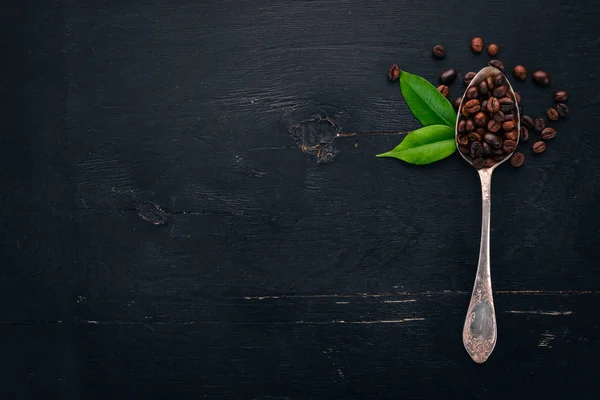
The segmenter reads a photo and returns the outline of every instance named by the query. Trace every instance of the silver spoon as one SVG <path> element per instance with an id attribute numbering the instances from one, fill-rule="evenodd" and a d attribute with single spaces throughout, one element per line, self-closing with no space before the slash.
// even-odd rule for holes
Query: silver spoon
<path id="1" fill-rule="evenodd" d="M 481 184 L 482 196 L 482 227 L 479 260 L 474 286 L 463 329 L 463 341 L 465 348 L 473 360 L 478 363 L 482 363 L 486 361 L 495 347 L 497 338 L 497 330 L 490 271 L 490 225 L 491 203 L 491 179 L 493 171 L 512 156 L 514 151 L 490 167 L 478 169 Z M 489 76 L 495 77 L 503 72 L 494 67 L 488 66 L 479 71 L 470 83 L 467 89 L 478 84 Z M 517 132 L 520 132 L 520 115 L 517 100 L 511 85 L 504 75 L 504 80 L 508 87 L 507 94 L 514 100 L 517 125 Z M 462 117 L 460 113 L 466 97 L 466 90 L 460 105 L 455 132 L 458 138 L 458 124 Z M 472 165 L 472 160 L 459 151 L 462 157 Z M 518 146 L 519 135 L 516 140 Z"/>

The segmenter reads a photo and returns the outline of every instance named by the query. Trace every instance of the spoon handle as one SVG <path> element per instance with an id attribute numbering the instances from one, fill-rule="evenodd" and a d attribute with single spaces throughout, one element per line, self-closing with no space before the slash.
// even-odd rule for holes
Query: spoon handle
<path id="1" fill-rule="evenodd" d="M 492 352 L 496 344 L 497 334 L 495 312 L 492 291 L 490 269 L 490 225 L 491 203 L 491 179 L 493 168 L 484 168 L 479 170 L 482 192 L 482 226 L 480 250 L 477 272 L 471 298 L 466 317 L 463 330 L 463 342 L 466 349 L 473 360 L 478 363 L 484 363 Z"/>

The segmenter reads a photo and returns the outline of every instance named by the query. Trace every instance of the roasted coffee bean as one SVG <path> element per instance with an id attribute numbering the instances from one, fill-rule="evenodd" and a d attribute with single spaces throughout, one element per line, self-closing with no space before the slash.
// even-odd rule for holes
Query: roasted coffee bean
<path id="1" fill-rule="evenodd" d="M 491 66 L 496 68 L 500 70 L 500 71 L 504 71 L 504 64 L 499 60 L 491 60 L 488 64 Z"/>
<path id="2" fill-rule="evenodd" d="M 528 141 L 529 135 L 529 131 L 527 127 L 523 126 L 521 126 L 520 133 L 520 140 L 524 142 L 527 141 Z"/>
<path id="3" fill-rule="evenodd" d="M 521 102 L 521 97 L 519 93 L 518 92 L 514 92 L 514 97 L 516 102 L 520 104 Z"/>
<path id="4" fill-rule="evenodd" d="M 474 131 L 477 133 L 481 136 L 485 134 L 488 131 L 483 127 L 479 127 L 481 128 L 478 128 Z"/>
<path id="5" fill-rule="evenodd" d="M 468 147 L 467 146 L 459 145 L 458 148 L 460 152 L 466 155 L 470 155 L 470 151 Z"/>
<path id="6" fill-rule="evenodd" d="M 439 77 L 440 83 L 447 85 L 451 84 L 455 79 L 457 75 L 457 71 L 454 69 L 448 69 L 441 73 L 440 78 Z"/>
<path id="7" fill-rule="evenodd" d="M 546 149 L 546 143 L 542 141 L 538 141 L 534 143 L 533 148 L 533 152 L 538 154 L 544 152 Z"/>
<path id="8" fill-rule="evenodd" d="M 504 138 L 510 140 L 515 141 L 518 139 L 519 135 L 516 129 L 508 131 L 505 131 Z"/>
<path id="9" fill-rule="evenodd" d="M 495 165 L 497 161 L 492 158 L 486 158 L 485 168 L 489 168 Z"/>
<path id="10" fill-rule="evenodd" d="M 486 163 L 486 160 L 483 158 L 475 158 L 472 165 L 477 169 L 481 169 L 485 167 Z"/>
<path id="11" fill-rule="evenodd" d="M 483 148 L 480 142 L 472 142 L 470 145 L 470 149 L 471 157 L 475 159 L 476 158 L 482 157 L 483 153 Z"/>
<path id="12" fill-rule="evenodd" d="M 458 135 L 457 136 L 457 141 L 459 145 L 461 145 L 466 146 L 469 142 L 469 140 L 466 134 L 460 134 Z"/>
<path id="13" fill-rule="evenodd" d="M 447 97 L 449 93 L 449 89 L 448 86 L 444 85 L 439 85 L 437 89 L 444 97 Z"/>
<path id="14" fill-rule="evenodd" d="M 516 147 L 516 142 L 513 140 L 504 140 L 502 148 L 507 153 L 511 153 L 515 151 Z"/>
<path id="15" fill-rule="evenodd" d="M 481 141 L 481 137 L 478 133 L 474 132 L 470 132 L 468 135 L 468 140 L 472 142 L 479 142 Z"/>
<path id="16" fill-rule="evenodd" d="M 541 138 L 544 140 L 548 140 L 553 139 L 556 135 L 556 131 L 554 128 L 550 127 L 546 127 L 541 133 Z"/>
<path id="17" fill-rule="evenodd" d="M 485 112 L 481 111 L 480 111 L 475 114 L 473 120 L 476 126 L 481 127 L 486 126 L 489 120 L 488 116 Z"/>
<path id="18" fill-rule="evenodd" d="M 505 96 L 507 92 L 507 87 L 504 85 L 499 86 L 495 87 L 492 93 L 494 97 L 501 98 Z"/>
<path id="19" fill-rule="evenodd" d="M 502 161 L 505 157 L 506 156 L 502 153 L 503 154 L 496 155 L 494 156 L 494 160 L 498 161 Z"/>
<path id="20" fill-rule="evenodd" d="M 564 117 L 568 116 L 570 111 L 568 106 L 566 104 L 562 103 L 558 103 L 557 105 L 556 103 L 556 109 L 560 117 Z"/>
<path id="21" fill-rule="evenodd" d="M 453 104 L 453 106 L 456 112 L 457 110 L 458 112 L 458 110 L 460 106 L 460 102 L 461 104 L 462 99 L 463 98 L 459 97 L 457 98 L 456 98 Z"/>
<path id="22" fill-rule="evenodd" d="M 475 125 L 472 119 L 467 119 L 466 121 L 465 128 L 467 132 L 470 132 L 475 130 Z"/>
<path id="23" fill-rule="evenodd" d="M 504 121 L 511 121 L 515 119 L 515 117 L 513 113 L 506 113 L 504 117 Z"/>
<path id="24" fill-rule="evenodd" d="M 502 144 L 501 139 L 497 136 L 491 133 L 488 133 L 484 135 L 484 141 L 489 144 L 492 148 L 496 149 L 500 148 Z"/>
<path id="25" fill-rule="evenodd" d="M 536 84 L 544 86 L 548 85 L 548 84 L 550 80 L 550 76 L 547 72 L 540 70 L 538 70 L 532 74 L 532 79 Z"/>
<path id="26" fill-rule="evenodd" d="M 493 155 L 504 157 L 504 152 L 502 148 L 502 146 L 498 147 L 500 148 L 492 148 L 492 154 L 495 154 Z"/>
<path id="27" fill-rule="evenodd" d="M 477 53 L 481 53 L 483 49 L 483 40 L 479 37 L 474 37 L 471 41 L 471 48 L 473 52 Z"/>
<path id="28" fill-rule="evenodd" d="M 465 86 L 468 86 L 472 80 L 476 75 L 476 73 L 474 72 L 468 72 L 464 77 L 463 79 Z"/>
<path id="29" fill-rule="evenodd" d="M 500 86 L 504 84 L 505 82 L 504 75 L 502 74 L 497 74 L 494 78 L 494 85 L 496 86 Z"/>
<path id="30" fill-rule="evenodd" d="M 534 125 L 534 121 L 533 120 L 530 116 L 526 115 L 524 115 L 521 119 L 522 124 L 523 124 L 529 129 L 533 129 Z"/>
<path id="31" fill-rule="evenodd" d="M 395 64 L 394 64 L 389 68 L 388 73 L 388 77 L 389 81 L 395 81 L 399 78 L 400 72 L 400 71 L 399 67 Z"/>
<path id="32" fill-rule="evenodd" d="M 483 152 L 484 156 L 488 156 L 491 155 L 491 147 L 487 142 L 483 142 L 482 144 Z"/>
<path id="33" fill-rule="evenodd" d="M 498 45 L 494 44 L 490 44 L 487 50 L 489 55 L 493 57 L 494 57 L 498 54 L 499 50 L 499 49 Z"/>
<path id="34" fill-rule="evenodd" d="M 555 93 L 554 100 L 557 102 L 566 102 L 568 99 L 568 92 L 566 91 L 559 91 Z"/>
<path id="35" fill-rule="evenodd" d="M 485 81 L 481 81 L 478 85 L 478 89 L 480 94 L 486 94 L 488 93 L 488 89 L 487 85 Z"/>
<path id="36" fill-rule="evenodd" d="M 500 108 L 500 104 L 498 99 L 495 97 L 491 97 L 488 99 L 487 106 L 487 111 L 490 113 L 494 113 L 498 112 Z"/>
<path id="37" fill-rule="evenodd" d="M 524 154 L 521 152 L 516 152 L 512 155 L 511 160 L 511 165 L 514 167 L 520 167 L 524 164 L 525 158 Z"/>
<path id="38" fill-rule="evenodd" d="M 434 45 L 433 51 L 432 51 L 435 58 L 442 59 L 446 56 L 445 49 L 442 45 L 436 45 L 435 47 Z"/>
<path id="39" fill-rule="evenodd" d="M 481 110 L 486 111 L 487 107 L 488 99 L 485 99 L 481 102 L 480 107 L 481 105 Z"/>
<path id="40" fill-rule="evenodd" d="M 536 118 L 534 122 L 534 127 L 535 131 L 540 132 L 545 128 L 545 123 L 543 118 Z"/>
<path id="41" fill-rule="evenodd" d="M 504 113 L 508 113 L 514 110 L 514 101 L 511 99 L 507 97 L 503 97 L 499 99 L 499 104 L 500 110 L 504 112 Z"/>
<path id="42" fill-rule="evenodd" d="M 559 115 L 558 111 L 554 108 L 552 108 L 552 107 L 548 109 L 546 113 L 548 118 L 553 121 L 555 121 L 559 119 Z"/>
<path id="43" fill-rule="evenodd" d="M 498 132 L 500 129 L 502 124 L 494 119 L 492 119 L 488 122 L 487 127 L 488 131 L 494 133 Z"/>
<path id="44" fill-rule="evenodd" d="M 509 131 L 515 128 L 516 126 L 516 122 L 513 120 L 509 120 L 502 123 L 502 129 L 505 131 Z"/>
<path id="45" fill-rule="evenodd" d="M 492 76 L 488 76 L 486 79 L 486 83 L 488 87 L 488 92 L 492 92 L 495 86 L 494 82 L 494 78 Z"/>
<path id="46" fill-rule="evenodd" d="M 469 99 L 473 99 L 477 98 L 479 94 L 478 92 L 478 88 L 475 86 L 471 86 L 466 92 L 466 98 Z"/>
<path id="47" fill-rule="evenodd" d="M 500 110 L 501 111 L 499 111 L 493 115 L 493 119 L 497 121 L 498 122 L 502 123 L 504 120 L 505 116 L 504 112 Z"/>
<path id="48" fill-rule="evenodd" d="M 516 65 L 513 70 L 513 74 L 517 79 L 521 80 L 525 80 L 527 76 L 527 72 L 525 67 L 521 65 Z"/>
<path id="49" fill-rule="evenodd" d="M 469 114 L 473 114 L 479 111 L 480 109 L 480 104 L 479 100 L 475 99 L 468 100 L 462 109 L 462 113 L 464 116 L 468 116 Z"/>

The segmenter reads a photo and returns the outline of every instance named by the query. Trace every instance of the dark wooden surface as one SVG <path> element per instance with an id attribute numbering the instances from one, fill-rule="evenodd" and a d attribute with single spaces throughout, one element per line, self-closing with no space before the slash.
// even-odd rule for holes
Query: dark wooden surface
<path id="1" fill-rule="evenodd" d="M 600 15 L 596 1 L 539 1 L 455 2 L 381 1 L 6 1 L 2 6 L 0 190 L 0 374 L 1 399 L 219 399 L 341 399 L 563 397 L 595 398 L 600 339 L 599 131 Z M 485 66 L 489 57 L 470 53 L 468 43 L 475 34 L 498 44 L 505 64 L 547 69 L 554 77 L 550 90 L 517 81 L 526 112 L 537 117 L 550 104 L 554 88 L 570 90 L 572 117 L 557 125 L 559 133 L 544 156 L 535 158 L 527 146 L 525 168 L 500 167 L 493 181 L 492 268 L 499 332 L 497 348 L 486 365 L 474 365 L 462 347 L 461 332 L 475 272 L 480 234 L 480 195 L 477 175 L 456 155 L 434 165 L 417 167 L 373 156 L 400 143 L 400 134 L 362 134 L 333 139 L 337 133 L 408 131 L 417 127 L 396 86 L 384 77 L 391 62 L 434 81 L 443 68 L 455 67 L 462 73 Z M 431 59 L 430 48 L 444 43 L 449 56 L 442 62 Z M 459 84 L 450 88 L 454 97 L 461 93 Z"/>

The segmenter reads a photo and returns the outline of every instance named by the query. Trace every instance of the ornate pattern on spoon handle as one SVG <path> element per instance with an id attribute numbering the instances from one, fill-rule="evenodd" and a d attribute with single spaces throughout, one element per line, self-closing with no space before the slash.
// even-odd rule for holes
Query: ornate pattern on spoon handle
<path id="1" fill-rule="evenodd" d="M 490 223 L 491 201 L 491 178 L 494 168 L 485 168 L 478 171 L 480 176 L 482 191 L 482 229 L 479 262 L 473 290 L 463 330 L 463 343 L 468 353 L 475 362 L 482 363 L 486 361 L 495 347 L 497 336 L 497 332 L 490 271 Z"/>

